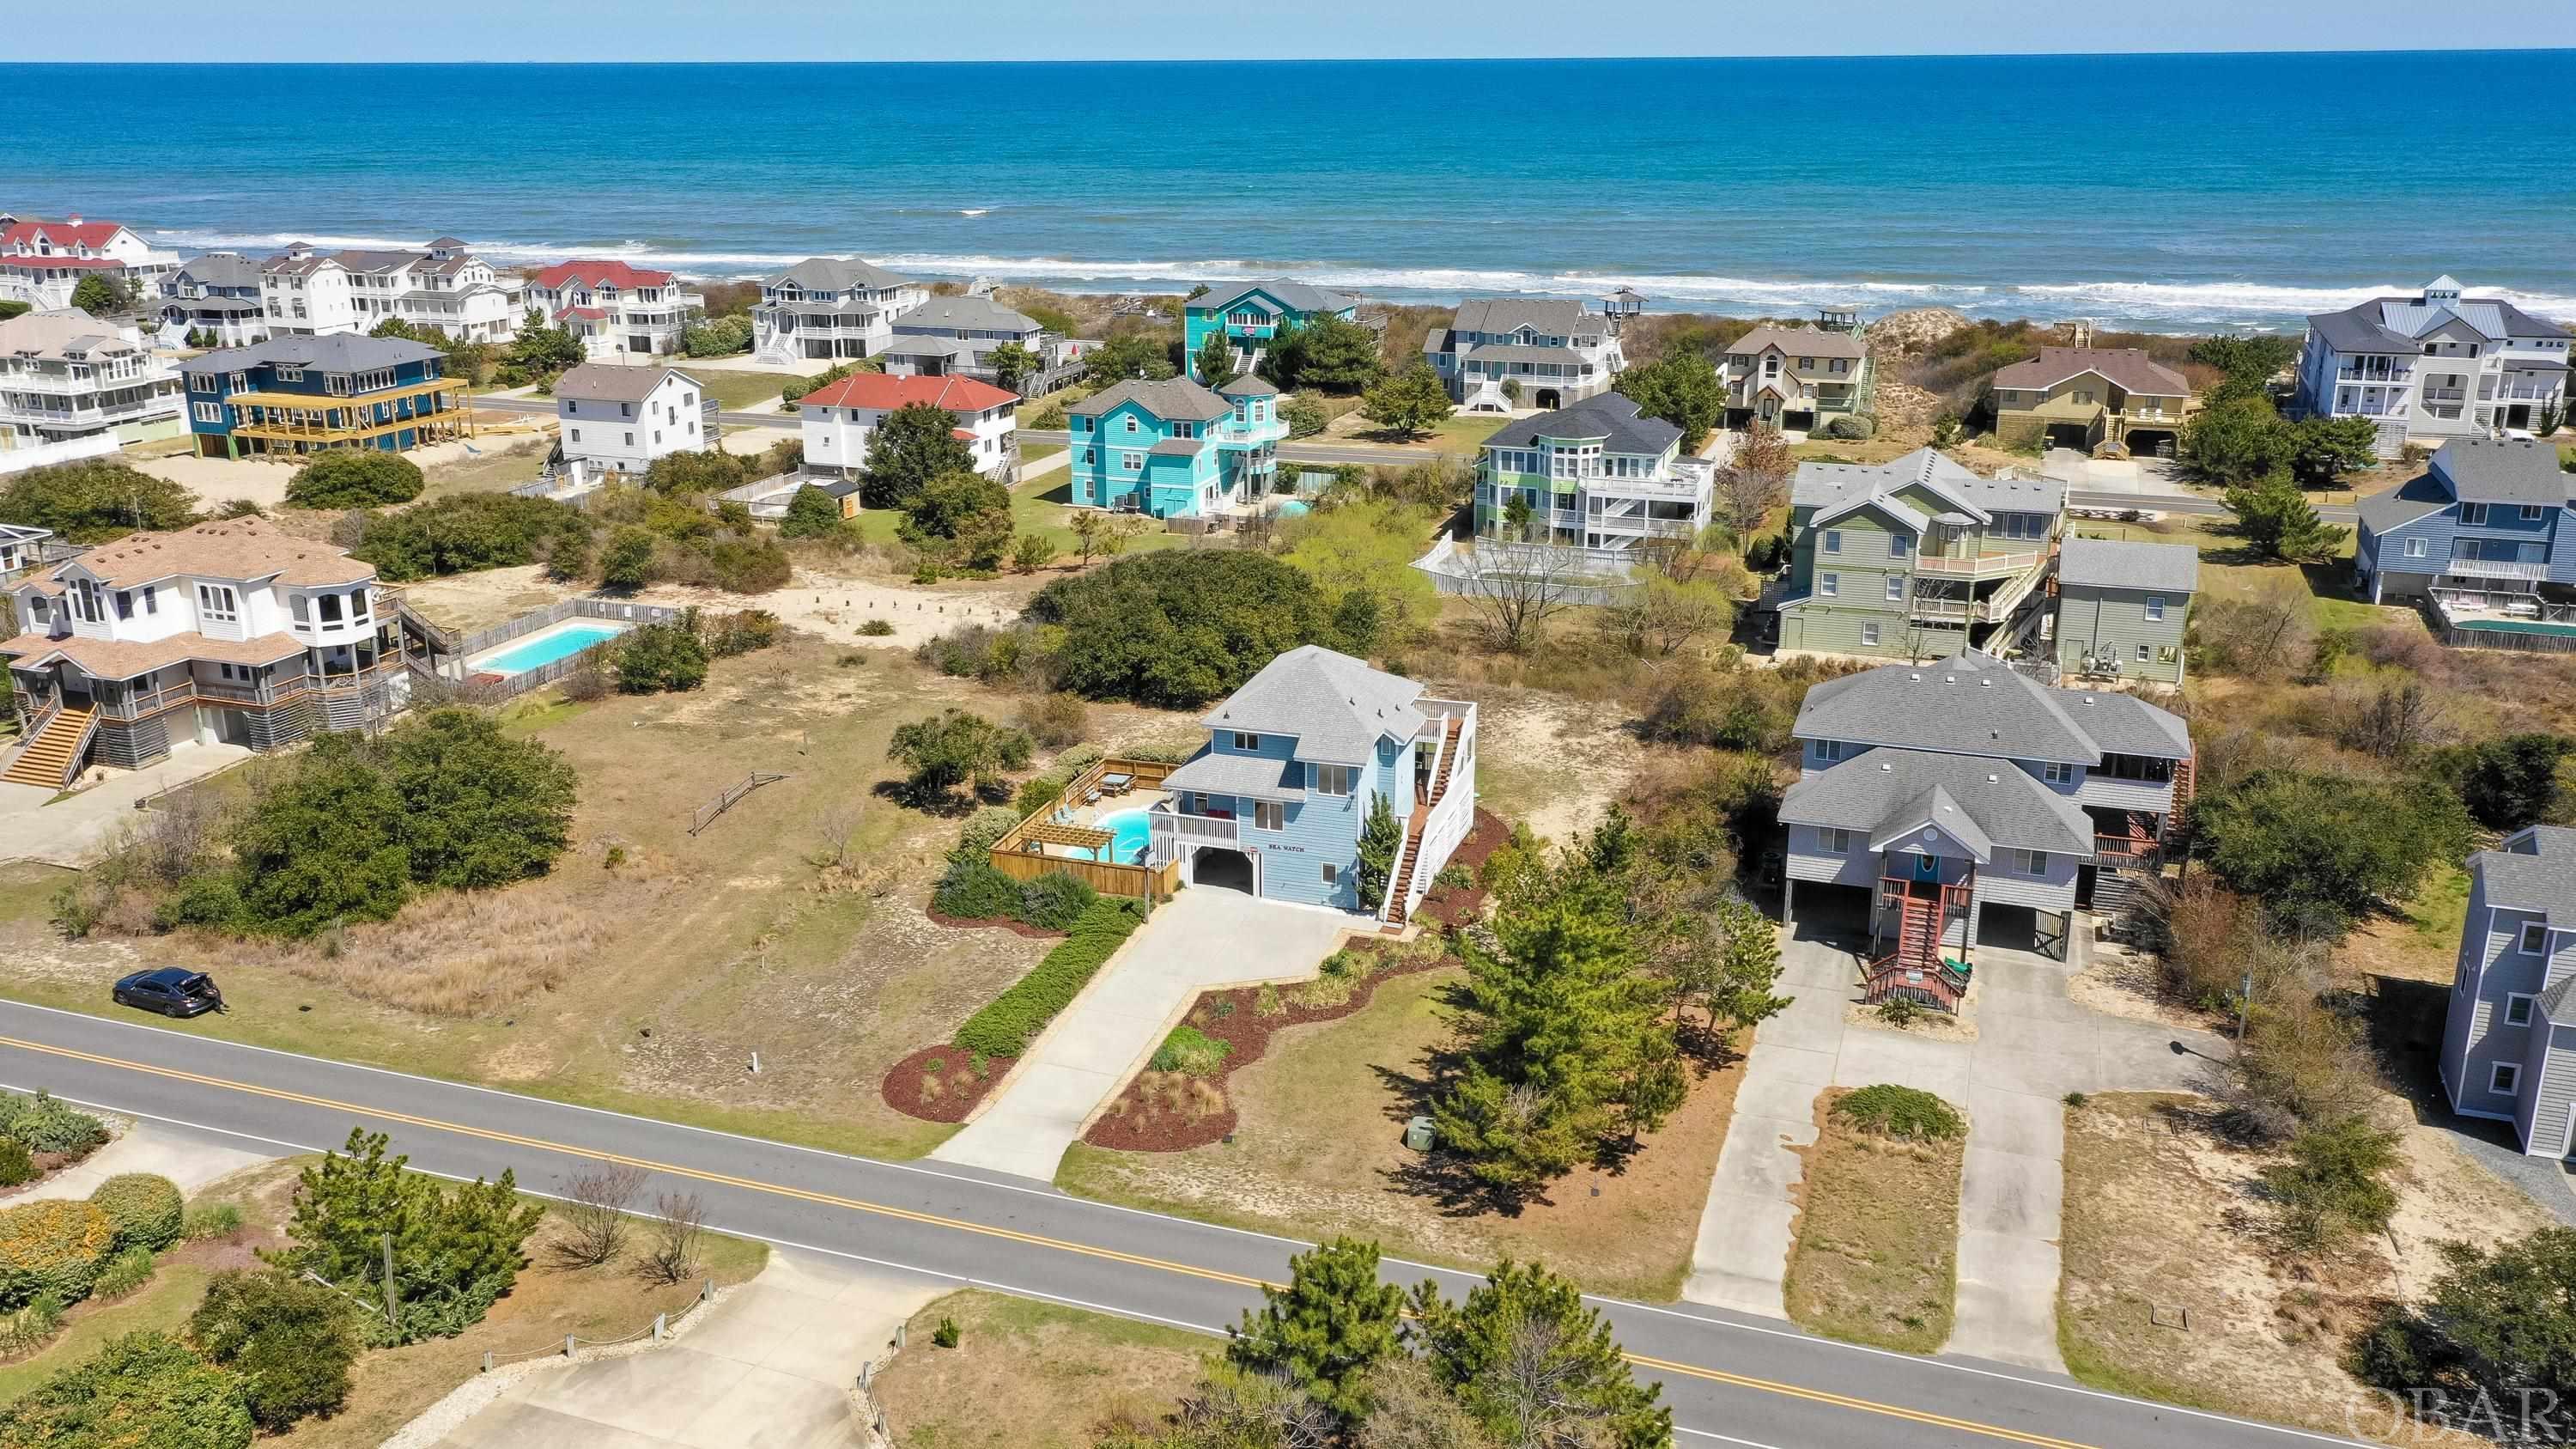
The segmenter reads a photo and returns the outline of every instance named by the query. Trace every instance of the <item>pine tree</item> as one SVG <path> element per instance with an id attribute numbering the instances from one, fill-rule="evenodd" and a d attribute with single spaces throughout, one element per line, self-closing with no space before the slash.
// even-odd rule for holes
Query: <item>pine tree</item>
<path id="1" fill-rule="evenodd" d="M 1396 854 L 1402 840 L 1402 832 L 1394 818 L 1386 795 L 1375 794 L 1358 843 L 1358 889 L 1362 908 L 1374 911 L 1384 900 Z"/>
<path id="2" fill-rule="evenodd" d="M 1218 388 L 1231 381 L 1238 375 L 1235 360 L 1235 349 L 1229 335 L 1221 328 L 1209 334 L 1194 358 L 1193 369 L 1197 380 L 1210 389 Z"/>
<path id="3" fill-rule="evenodd" d="M 2350 532 L 2343 527 L 2325 524 L 2298 486 L 2285 475 L 2276 474 L 2252 485 L 2227 490 L 2225 503 L 2236 515 L 2239 530 L 2259 553 L 2274 558 L 2297 562 L 2318 561 L 2334 557 Z"/>
<path id="4" fill-rule="evenodd" d="M 1461 1304 L 1449 1304 L 1427 1280 L 1413 1294 L 1414 1335 L 1432 1375 L 1495 1437 L 1509 1444 L 1600 1444 L 1622 1449 L 1667 1449 L 1672 1441 L 1671 1412 L 1657 1405 L 1659 1386 L 1637 1384 L 1607 1323 L 1583 1302 L 1577 1286 L 1535 1264 L 1519 1265 L 1505 1258 Z"/>
<path id="5" fill-rule="evenodd" d="M 1293 1259 L 1287 1288 L 1264 1287 L 1265 1308 L 1245 1313 L 1227 1348 L 1228 1360 L 1247 1371 L 1281 1376 L 1346 1419 L 1359 1419 L 1371 1410 L 1365 1379 L 1373 1366 L 1398 1354 L 1404 1291 L 1379 1281 L 1379 1247 L 1344 1237 L 1333 1239 Z"/>
<path id="6" fill-rule="evenodd" d="M 1428 362 L 1417 361 L 1404 371 L 1378 381 L 1366 390 L 1361 411 L 1366 418 L 1407 439 L 1426 434 L 1453 413 L 1446 387 Z"/>

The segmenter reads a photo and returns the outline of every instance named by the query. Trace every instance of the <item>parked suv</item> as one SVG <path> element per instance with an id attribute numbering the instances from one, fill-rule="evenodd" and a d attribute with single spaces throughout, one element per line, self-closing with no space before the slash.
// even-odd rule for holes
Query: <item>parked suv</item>
<path id="1" fill-rule="evenodd" d="M 117 1004 L 150 1010 L 181 1019 L 224 1009 L 223 998 L 214 980 L 208 975 L 179 968 L 161 968 L 129 974 L 115 983 L 112 995 Z"/>

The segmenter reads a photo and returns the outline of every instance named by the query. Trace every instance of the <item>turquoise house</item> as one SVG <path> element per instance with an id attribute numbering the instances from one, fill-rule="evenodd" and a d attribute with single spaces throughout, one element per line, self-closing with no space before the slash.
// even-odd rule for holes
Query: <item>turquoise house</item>
<path id="1" fill-rule="evenodd" d="M 1214 391 L 1186 379 L 1123 382 L 1067 407 L 1073 503 L 1164 518 L 1207 516 L 1268 493 L 1276 470 L 1276 445 L 1287 433 L 1275 385 L 1247 374 Z"/>
<path id="2" fill-rule="evenodd" d="M 1316 317 L 1329 314 L 1345 320 L 1356 320 L 1356 299 L 1289 279 L 1259 282 L 1219 284 L 1184 305 L 1185 357 L 1191 380 L 1199 380 L 1196 361 L 1209 335 L 1222 332 L 1238 354 L 1238 372 L 1254 371 L 1270 339 L 1284 327 L 1305 327 Z"/>

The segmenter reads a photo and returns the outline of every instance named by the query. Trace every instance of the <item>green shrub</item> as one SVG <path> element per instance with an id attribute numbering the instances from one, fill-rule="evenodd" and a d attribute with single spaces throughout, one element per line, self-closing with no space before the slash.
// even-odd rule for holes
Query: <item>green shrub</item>
<path id="1" fill-rule="evenodd" d="M 856 633 L 866 637 L 885 637 L 894 634 L 895 628 L 891 622 L 881 618 L 871 617 L 857 626 Z"/>
<path id="2" fill-rule="evenodd" d="M 103 1123 L 94 1116 L 65 1105 L 41 1089 L 30 1098 L 0 1091 L 0 1129 L 35 1153 L 81 1154 L 106 1142 L 108 1135 Z"/>
<path id="3" fill-rule="evenodd" d="M 1220 1038 L 1210 1037 L 1186 1023 L 1175 1028 L 1156 1051 L 1149 1064 L 1151 1070 L 1159 1072 L 1178 1072 L 1197 1077 L 1211 1076 L 1217 1073 L 1232 1049 L 1232 1044 Z"/>
<path id="4" fill-rule="evenodd" d="M 1069 934 L 1031 972 L 969 1018 L 954 1037 L 955 1045 L 984 1057 L 1016 1057 L 1039 1031 L 1060 1012 L 1137 927 L 1142 917 L 1134 901 L 1103 897 L 1072 924 Z"/>
<path id="5" fill-rule="evenodd" d="M 1054 931 L 1069 930 L 1098 900 L 1098 894 L 1083 881 L 1064 871 L 1050 871 L 1020 886 L 1021 903 L 1016 913 L 1018 919 L 1040 929 Z"/>
<path id="6" fill-rule="evenodd" d="M 155 1253 L 180 1240 L 185 1212 L 180 1191 L 173 1181 L 155 1174 L 132 1173 L 107 1178 L 91 1195 L 90 1201 L 108 1217 L 115 1231 L 114 1251 L 121 1252 L 136 1248 Z"/>
<path id="7" fill-rule="evenodd" d="M 993 844 L 1024 818 L 1013 806 L 995 805 L 980 808 L 963 827 L 958 845 L 949 852 L 950 860 L 987 860 Z"/>
<path id="8" fill-rule="evenodd" d="M 954 1317 L 943 1315 L 934 1329 L 932 1340 L 934 1346 L 945 1349 L 957 1347 L 962 1339 L 961 1330 Z"/>
<path id="9" fill-rule="evenodd" d="M 559 501 L 501 493 L 468 493 L 443 496 L 398 512 L 366 515 L 354 556 L 373 564 L 386 582 L 404 582 L 432 576 L 543 562 L 562 574 L 578 573 L 587 560 L 594 525 L 581 509 Z"/>
<path id="10" fill-rule="evenodd" d="M 1055 580 L 1033 597 L 1024 613 L 1034 623 L 1063 627 L 1049 663 L 1058 687 L 1094 699 L 1123 699 L 1159 707 L 1191 708 L 1229 693 L 1276 657 L 1303 644 L 1343 642 L 1323 595 L 1311 577 L 1282 560 L 1252 550 L 1175 549 L 1118 558 L 1108 568 Z"/>
<path id="11" fill-rule="evenodd" d="M 36 1170 L 29 1149 L 14 1137 L 0 1136 L 0 1187 L 14 1187 L 30 1181 L 36 1176 Z"/>
<path id="12" fill-rule="evenodd" d="M 41 1295 L 29 1304 L 0 1316 L 0 1355 L 13 1357 L 32 1353 L 49 1342 L 60 1329 L 67 1309 L 60 1299 L 50 1295 Z"/>
<path id="13" fill-rule="evenodd" d="M 1434 887 L 1448 889 L 1465 889 L 1474 887 L 1473 873 L 1463 864 L 1453 861 L 1446 864 L 1434 875 Z"/>
<path id="14" fill-rule="evenodd" d="M 115 1253 L 100 1270 L 93 1286 L 93 1296 L 103 1299 L 116 1299 L 137 1290 L 150 1281 L 155 1269 L 155 1257 L 149 1249 L 134 1247 Z"/>
<path id="15" fill-rule="evenodd" d="M 628 632 L 613 649 L 613 667 L 619 688 L 628 694 L 692 690 L 705 680 L 708 656 L 694 629 L 677 622 L 644 625 Z"/>
<path id="16" fill-rule="evenodd" d="M 1823 430 L 1825 437 L 1836 440 L 1865 440 L 1873 436 L 1876 430 L 1874 420 L 1863 416 L 1847 414 L 1831 418 Z"/>
<path id="17" fill-rule="evenodd" d="M 1878 1084 L 1851 1091 L 1836 1101 L 1832 1113 L 1877 1134 L 1908 1141 L 1947 1140 L 1963 1135 L 1966 1124 L 1958 1112 L 1942 1099 L 1930 1093 L 1892 1084 Z"/>
<path id="18" fill-rule="evenodd" d="M 47 1200 L 0 1209 L 0 1307 L 15 1308 L 48 1293 L 68 1305 L 86 1297 L 115 1241 L 114 1223 L 96 1205 L 83 1201 Z"/>
<path id="19" fill-rule="evenodd" d="M 243 1217 L 240 1206 L 228 1200 L 191 1206 L 185 1210 L 183 1221 L 183 1236 L 192 1241 L 229 1235 L 242 1227 Z"/>
<path id="20" fill-rule="evenodd" d="M 243 1377 L 209 1363 L 177 1338 L 161 1333 L 135 1333 L 110 1341 L 96 1356 L 53 1375 L 0 1412 L 0 1445 L 156 1449 L 247 1449 L 255 1433 Z"/>
<path id="21" fill-rule="evenodd" d="M 1066 750 L 1046 769 L 1020 785 L 1013 800 L 1018 812 L 1023 818 L 1052 806 L 1076 777 L 1106 756 L 1099 746 L 1084 744 Z"/>
<path id="22" fill-rule="evenodd" d="M 190 1320 L 189 1335 L 212 1362 L 249 1378 L 249 1411 L 263 1430 L 279 1433 L 307 1415 L 335 1411 L 346 1400 L 350 1368 L 362 1345 L 350 1302 L 328 1289 L 273 1269 L 262 1271 L 229 1270 L 215 1275 Z"/>
<path id="23" fill-rule="evenodd" d="M 944 915 L 961 920 L 1015 919 L 1023 905 L 1021 883 L 992 866 L 987 855 L 969 855 L 955 858 L 934 890 L 932 906 Z"/>
<path id="24" fill-rule="evenodd" d="M 783 626 L 777 616 L 765 610 L 750 609 L 716 616 L 703 622 L 700 630 L 709 655 L 718 659 L 776 645 L 783 632 Z"/>
<path id="25" fill-rule="evenodd" d="M 1901 1029 L 1911 1026 L 1926 1013 L 1927 1008 L 1913 998 L 1902 995 L 1895 995 L 1881 1003 L 1875 1010 L 1880 1020 L 1893 1027 Z"/>
<path id="26" fill-rule="evenodd" d="M 12 475 L 0 488 L 0 518 L 16 524 L 53 530 L 67 542 L 89 544 L 117 538 L 139 528 L 162 531 L 184 528 L 196 521 L 195 497 L 180 485 L 144 472 L 118 459 L 97 459 L 30 469 Z"/>
<path id="27" fill-rule="evenodd" d="M 2332 1248 L 2356 1232 L 2384 1231 L 2397 1205 L 2396 1193 L 2385 1180 L 2398 1164 L 2398 1135 L 2356 1117 L 2302 1130 L 2289 1146 L 2291 1160 L 2266 1167 L 2261 1174 L 2263 1185 L 2281 1210 L 2280 1234 L 2289 1247 L 2315 1254 Z"/>
<path id="28" fill-rule="evenodd" d="M 287 503 L 306 508 L 361 508 L 407 503 L 419 497 L 426 483 L 421 469 L 413 461 L 391 452 L 343 450 L 326 453 L 298 469 L 288 483 L 285 496 Z"/>

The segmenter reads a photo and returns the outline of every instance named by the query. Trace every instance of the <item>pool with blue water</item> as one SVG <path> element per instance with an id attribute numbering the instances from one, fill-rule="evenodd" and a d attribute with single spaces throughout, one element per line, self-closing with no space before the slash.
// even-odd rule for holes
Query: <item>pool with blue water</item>
<path id="1" fill-rule="evenodd" d="M 1115 863 L 1132 864 L 1142 862 L 1149 848 L 1150 830 L 1147 811 L 1139 808 L 1115 811 L 1094 821 L 1094 827 L 1110 831 L 1113 836 L 1104 856 L 1095 853 L 1095 858 Z"/>
<path id="2" fill-rule="evenodd" d="M 624 633 L 626 625 L 615 623 L 584 622 L 565 626 L 539 634 L 511 648 L 479 658 L 470 665 L 472 671 L 508 676 L 540 668 Z"/>

